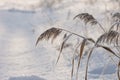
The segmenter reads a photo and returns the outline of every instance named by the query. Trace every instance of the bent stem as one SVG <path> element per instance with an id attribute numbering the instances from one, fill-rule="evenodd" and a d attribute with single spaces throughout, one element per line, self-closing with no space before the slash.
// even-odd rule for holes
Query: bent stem
<path id="1" fill-rule="evenodd" d="M 65 31 L 75 35 L 81 38 L 85 39 L 87 37 L 84 37 L 76 33 L 69 31 L 65 29 L 59 28 L 57 28 L 57 29 Z"/>

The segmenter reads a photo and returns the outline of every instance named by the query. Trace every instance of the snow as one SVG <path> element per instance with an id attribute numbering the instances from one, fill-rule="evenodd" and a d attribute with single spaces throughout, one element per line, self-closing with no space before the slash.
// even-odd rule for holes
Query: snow
<path id="1" fill-rule="evenodd" d="M 62 53 L 70 53 L 68 54 L 63 54 L 63 55 L 60 59 L 59 63 L 56 66 L 55 63 L 58 55 L 58 51 L 56 50 L 56 46 L 60 41 L 53 44 L 53 45 L 48 42 L 39 43 L 38 46 L 35 46 L 35 43 L 39 35 L 44 31 L 49 28 L 54 27 L 58 27 L 62 28 L 67 29 L 74 32 L 79 33 L 82 31 L 81 24 L 78 23 L 78 20 L 73 21 L 73 17 L 79 13 L 84 12 L 88 12 L 94 15 L 100 21 L 104 21 L 100 23 L 105 23 L 104 17 L 105 9 L 105 1 L 107 4 L 107 10 L 111 10 L 112 11 L 116 8 L 115 12 L 117 10 L 116 5 L 114 7 L 113 4 L 107 0 L 98 0 L 95 4 L 91 5 L 90 6 L 89 1 L 85 0 L 79 1 L 81 0 L 68 0 L 61 2 L 61 4 L 56 3 L 55 6 L 49 7 L 44 6 L 44 5 L 39 7 L 38 4 L 39 0 L 4 0 L 2 1 L 0 0 L 0 45 L 0 80 L 70 80 L 71 76 L 71 56 L 73 55 L 70 55 L 72 50 L 65 51 Z M 111 63 L 113 62 L 108 59 L 110 59 L 103 51 L 99 52 L 98 53 L 99 50 L 97 50 L 93 53 L 97 53 L 92 57 L 90 62 L 89 77 L 90 80 L 111 80 L 116 79 L 116 69 L 115 64 Z M 85 64 L 86 63 L 83 63 L 79 72 L 79 79 L 84 80 Z M 105 69 L 105 73 L 102 74 L 102 70 L 103 70 L 105 65 L 107 65 L 107 69 Z M 83 62 L 87 61 L 83 58 Z M 109 63 L 109 65 L 106 64 Z M 110 6 L 112 5 L 113 7 Z M 99 12 L 98 10 L 99 7 Z M 94 37 L 96 36 L 91 36 Z"/>
<path id="2" fill-rule="evenodd" d="M 35 76 L 28 76 L 24 77 L 13 77 L 8 80 L 44 80 L 46 79 Z"/>

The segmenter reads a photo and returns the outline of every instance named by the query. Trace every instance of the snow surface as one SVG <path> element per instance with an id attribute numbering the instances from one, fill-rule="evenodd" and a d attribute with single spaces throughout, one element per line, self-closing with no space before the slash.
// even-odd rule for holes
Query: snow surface
<path id="1" fill-rule="evenodd" d="M 70 80 L 71 78 L 71 66 L 72 68 L 70 55 L 73 48 L 69 48 L 72 50 L 67 50 L 62 53 L 70 53 L 68 54 L 63 54 L 63 55 L 60 59 L 59 63 L 55 66 L 55 64 L 58 54 L 58 52 L 55 47 L 60 42 L 59 39 L 56 43 L 52 44 L 46 42 L 40 43 L 36 48 L 35 43 L 39 35 L 44 31 L 49 28 L 54 27 L 60 27 L 74 32 L 79 33 L 84 30 L 80 27 L 83 26 L 77 22 L 79 21 L 73 21 L 73 17 L 79 13 L 86 12 L 93 14 L 102 24 L 107 23 L 105 22 L 106 18 L 105 15 L 109 14 L 105 13 L 106 9 L 106 4 L 107 6 L 107 10 L 111 12 L 114 11 L 112 10 L 117 11 L 117 5 L 113 5 L 111 1 L 109 0 L 99 0 L 95 3 L 91 4 L 86 0 L 66 0 L 60 3 L 60 4 L 56 3 L 55 6 L 50 7 L 42 6 L 35 6 L 38 5 L 39 0 L 14 0 L 8 1 L 10 0 L 3 0 L 5 1 L 0 1 L 1 8 L 0 9 L 0 58 L 0 80 Z M 109 57 L 105 54 L 103 54 L 108 52 L 96 50 L 94 53 L 95 53 L 90 62 L 89 76 L 89 80 L 116 80 L 116 69 L 115 64 L 113 64 Z M 84 80 L 85 65 L 84 61 L 86 61 L 87 60 L 83 59 L 83 64 L 81 66 L 79 73 L 79 78 L 80 80 Z M 102 74 L 102 70 L 105 69 L 105 73 Z M 107 65 L 107 70 L 105 66 L 105 65 Z M 97 35 L 91 37 L 93 37 L 93 38 Z M 97 33 L 92 33 L 95 34 Z"/>
<path id="2" fill-rule="evenodd" d="M 26 76 L 28 77 L 13 77 L 8 80 L 46 80 L 44 78 L 40 78 L 36 76 L 28 76 L 30 77 Z"/>

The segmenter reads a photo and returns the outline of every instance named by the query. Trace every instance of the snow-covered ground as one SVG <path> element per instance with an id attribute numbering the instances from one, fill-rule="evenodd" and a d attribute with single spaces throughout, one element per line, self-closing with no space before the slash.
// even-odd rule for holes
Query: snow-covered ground
<path id="1" fill-rule="evenodd" d="M 0 0 L 0 80 L 70 80 L 71 78 L 71 60 L 68 55 L 70 54 L 64 54 L 61 58 L 56 67 L 55 64 L 58 54 L 58 52 L 52 44 L 48 43 L 40 43 L 36 48 L 35 43 L 39 35 L 44 31 L 49 28 L 54 27 L 60 27 L 78 33 L 82 31 L 80 25 L 82 24 L 78 24 L 78 21 L 74 21 L 73 18 L 76 15 L 83 12 L 87 12 L 94 15 L 102 24 L 108 23 L 104 21 L 108 18 L 104 17 L 110 15 L 106 12 L 118 11 L 118 4 L 111 0 L 98 0 L 94 3 L 94 0 L 90 0 L 93 1 L 93 2 L 89 3 L 89 0 L 66 0 L 59 3 L 56 2 L 53 6 L 49 7 L 47 7 L 45 2 L 38 0 L 7 0 Z M 95 51 L 95 53 L 90 62 L 89 76 L 89 80 L 116 80 L 116 69 L 115 64 L 110 63 L 112 62 L 110 58 L 105 54 L 101 51 L 97 50 L 99 51 Z M 85 64 L 83 63 L 79 72 L 79 80 L 84 80 Z M 103 71 L 101 70 L 104 70 L 105 74 L 101 75 Z M 41 3 L 45 5 L 40 6 Z M 107 64 L 107 68 L 105 67 Z"/>

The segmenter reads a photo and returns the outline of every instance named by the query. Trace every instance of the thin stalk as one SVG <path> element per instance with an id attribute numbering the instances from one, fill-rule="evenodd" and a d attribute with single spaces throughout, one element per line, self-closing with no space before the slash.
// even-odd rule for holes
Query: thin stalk
<path id="1" fill-rule="evenodd" d="M 75 35 L 84 39 L 86 39 L 86 37 L 84 37 L 76 33 L 63 29 L 59 28 L 58 29 L 71 33 Z"/>
<path id="2" fill-rule="evenodd" d="M 92 53 L 95 48 L 95 45 L 90 51 L 90 52 L 88 56 L 86 67 L 85 78 L 85 80 L 88 80 L 88 71 L 89 61 Z"/>
<path id="3" fill-rule="evenodd" d="M 103 31 L 106 32 L 105 30 L 99 22 L 98 23 L 98 24 Z"/>
<path id="4" fill-rule="evenodd" d="M 75 35 L 79 37 L 87 40 L 93 43 L 95 43 L 95 41 L 91 38 L 87 38 L 76 33 L 69 31 L 65 29 L 60 28 L 56 28 L 59 29 L 63 31 L 68 32 Z"/>

